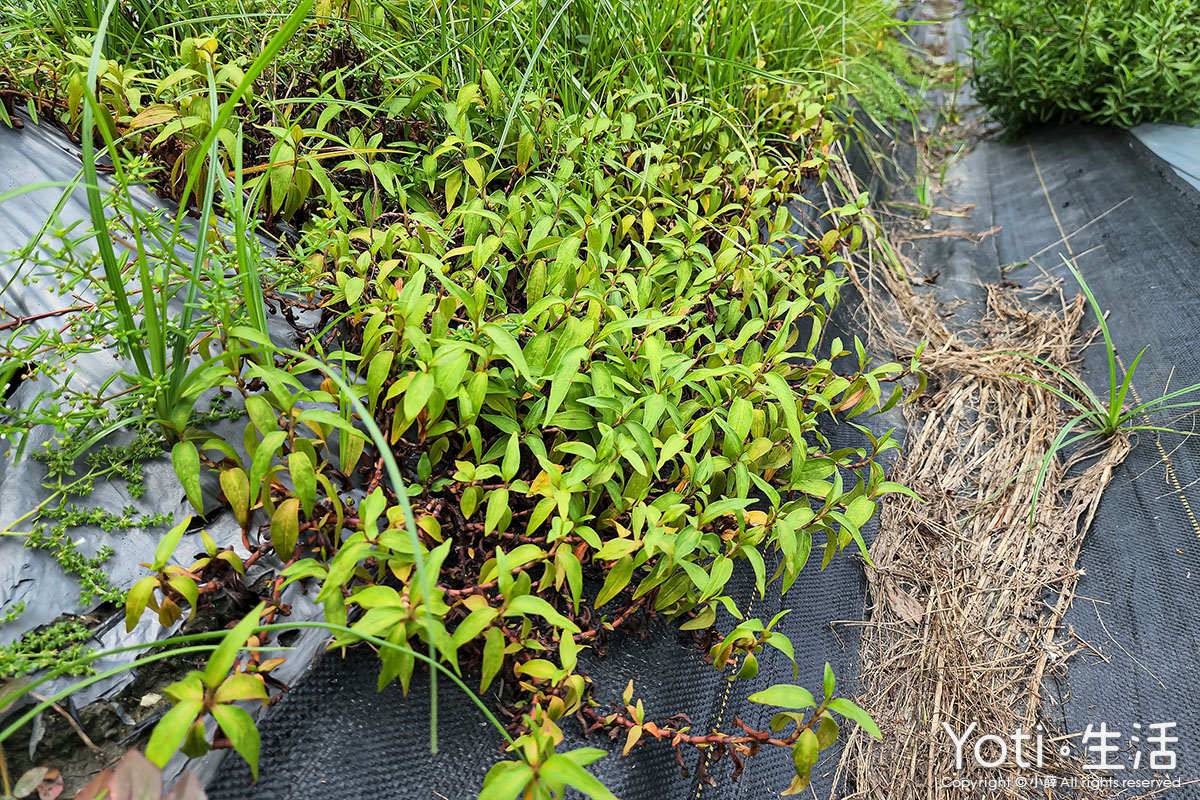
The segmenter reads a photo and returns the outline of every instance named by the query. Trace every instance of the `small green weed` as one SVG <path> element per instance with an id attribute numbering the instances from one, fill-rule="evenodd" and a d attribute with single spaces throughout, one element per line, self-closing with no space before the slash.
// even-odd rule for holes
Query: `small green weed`
<path id="1" fill-rule="evenodd" d="M 1171 428 L 1139 422 L 1155 411 L 1200 408 L 1200 400 L 1171 402 L 1200 391 L 1200 384 L 1195 384 L 1132 406 L 1125 404 L 1135 372 L 1146 347 L 1141 350 L 1121 378 L 1116 352 L 1104 313 L 1078 268 L 1063 256 L 1064 263 L 1078 282 L 1098 320 L 1104 343 L 1109 381 L 1107 399 L 1103 399 L 1082 380 L 1061 367 L 1036 357 L 1027 356 L 1056 375 L 1074 391 L 1068 391 L 1027 375 L 1009 374 L 1014 377 L 1031 382 L 1051 392 L 1077 412 L 1059 431 L 1041 462 L 1033 495 L 1034 506 L 1048 470 L 1057 454 L 1065 448 L 1094 437 L 1111 437 L 1119 432 L 1146 431 L 1188 434 Z"/>
<path id="2" fill-rule="evenodd" d="M 93 670 L 85 657 L 92 653 L 85 643 L 91 636 L 91 629 L 78 619 L 68 619 L 29 632 L 11 644 L 0 647 L 0 678 L 10 678 L 22 676 L 43 669 L 52 668 L 59 674 L 80 675 L 89 674 Z"/>

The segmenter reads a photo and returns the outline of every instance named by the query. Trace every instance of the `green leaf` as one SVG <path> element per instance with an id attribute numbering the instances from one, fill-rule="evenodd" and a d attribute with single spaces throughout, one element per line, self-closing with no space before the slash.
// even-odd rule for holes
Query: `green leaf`
<path id="1" fill-rule="evenodd" d="M 204 514 L 203 498 L 200 485 L 200 461 L 198 452 L 194 444 L 189 441 L 179 441 L 172 447 L 172 463 L 175 471 L 185 491 L 188 500 L 197 513 Z"/>
<path id="2" fill-rule="evenodd" d="M 270 527 L 271 542 L 276 552 L 285 563 L 291 560 L 295 554 L 299 531 L 299 521 L 298 517 L 300 500 L 293 497 L 285 500 L 277 506 L 271 520 Z"/>
<path id="3" fill-rule="evenodd" d="M 126 628 L 127 632 L 133 631 L 153 595 L 157 580 L 155 576 L 147 576 L 137 581 L 131 588 L 126 596 Z"/>
<path id="4" fill-rule="evenodd" d="M 517 374 L 529 380 L 531 373 L 520 346 L 510 333 L 495 323 L 487 323 L 482 328 L 482 332 L 490 338 L 500 352 L 513 366 Z"/>
<path id="5" fill-rule="evenodd" d="M 249 487 L 250 491 L 249 504 L 255 504 L 264 478 L 277 451 L 286 440 L 287 434 L 283 431 L 275 431 L 265 436 L 255 451 L 252 461 L 249 477 Z"/>
<path id="6" fill-rule="evenodd" d="M 505 642 L 503 631 L 498 626 L 489 629 L 486 635 L 482 661 L 482 674 L 480 688 L 480 693 L 484 692 L 498 673 L 503 663 Z"/>
<path id="7" fill-rule="evenodd" d="M 505 451 L 501 466 L 501 477 L 506 481 L 511 481 L 518 471 L 520 466 L 520 441 L 517 433 L 513 432 L 510 436 Z"/>
<path id="8" fill-rule="evenodd" d="M 231 705 L 216 705 L 210 711 L 237 753 L 242 756 L 251 768 L 255 781 L 258 777 L 260 737 L 252 717 L 248 712 L 239 707 Z"/>
<path id="9" fill-rule="evenodd" d="M 833 716 L 826 712 L 822 717 L 817 727 L 818 746 L 822 750 L 826 749 L 836 741 L 840 730 L 839 726 Z"/>
<path id="10" fill-rule="evenodd" d="M 217 703 L 229 703 L 238 701 L 257 700 L 261 702 L 267 702 L 268 694 L 262 679 L 246 673 L 235 673 L 225 679 L 215 693 L 215 699 Z"/>
<path id="11" fill-rule="evenodd" d="M 577 665 L 577 660 L 579 648 L 573 636 L 561 636 L 559 643 L 559 648 L 560 662 L 564 670 L 568 672 L 573 672 Z"/>
<path id="12" fill-rule="evenodd" d="M 203 700 L 187 700 L 177 704 L 165 713 L 156 725 L 145 751 L 146 757 L 161 769 L 177 751 L 187 735 L 189 728 L 203 710 Z"/>
<path id="13" fill-rule="evenodd" d="M 580 561 L 569 548 L 560 546 L 555 553 L 555 562 L 563 571 L 571 596 L 574 613 L 578 613 L 582 590 L 582 567 Z"/>
<path id="14" fill-rule="evenodd" d="M 753 405 L 747 400 L 741 397 L 733 399 L 728 416 L 728 423 L 736 438 L 739 443 L 745 440 L 750 431 L 753 418 Z"/>
<path id="15" fill-rule="evenodd" d="M 246 411 L 252 422 L 263 436 L 279 429 L 278 416 L 266 398 L 261 395 L 251 395 L 245 399 Z"/>
<path id="16" fill-rule="evenodd" d="M 368 367 L 367 380 L 367 399 L 368 409 L 373 412 L 377 409 L 380 392 L 389 375 L 394 359 L 394 353 L 386 350 L 377 354 L 371 361 Z"/>
<path id="17" fill-rule="evenodd" d="M 477 609 L 460 622 L 456 628 L 452 637 L 454 645 L 458 647 L 473 639 L 499 616 L 498 610 L 490 606 Z"/>
<path id="18" fill-rule="evenodd" d="M 857 528 L 861 529 L 862 526 L 868 522 L 874 513 L 876 506 L 874 502 L 861 495 L 853 500 L 845 510 L 845 517 Z"/>
<path id="19" fill-rule="evenodd" d="M 462 494 L 460 500 L 460 507 L 462 515 L 466 519 L 470 519 L 476 511 L 482 490 L 476 486 L 470 486 L 465 489 Z"/>
<path id="20" fill-rule="evenodd" d="M 927 502 L 922 498 L 913 490 L 901 484 L 889 481 L 883 481 L 878 484 L 875 489 L 875 494 L 880 495 L 890 493 L 897 493 L 905 495 L 923 503 Z"/>
<path id="21" fill-rule="evenodd" d="M 751 653 L 747 653 L 744 661 L 741 667 L 735 677 L 737 679 L 751 679 L 757 676 L 759 670 L 757 658 Z"/>
<path id="22" fill-rule="evenodd" d="M 629 583 L 632 575 L 633 567 L 633 557 L 627 555 L 620 559 L 609 571 L 605 581 L 595 602 L 595 607 L 600 608 L 619 594 Z"/>
<path id="23" fill-rule="evenodd" d="M 189 620 L 195 616 L 197 610 L 199 595 L 197 584 L 193 579 L 182 575 L 178 575 L 167 580 L 169 585 L 188 602 L 190 610 L 188 618 Z"/>
<path id="24" fill-rule="evenodd" d="M 478 187 L 482 188 L 484 183 L 484 178 L 483 171 L 477 160 L 473 158 L 468 158 L 463 160 L 463 167 Z"/>
<path id="25" fill-rule="evenodd" d="M 362 277 L 357 276 L 353 276 L 346 280 L 344 287 L 345 299 L 348 306 L 353 307 L 361 297 L 366 286 L 365 281 Z"/>
<path id="26" fill-rule="evenodd" d="M 809 728 L 802 731 L 793 749 L 793 760 L 795 769 L 798 776 L 807 776 L 815 764 L 819 756 L 818 736 Z"/>
<path id="27" fill-rule="evenodd" d="M 569 633 L 579 633 L 580 630 L 577 625 L 559 613 L 543 598 L 533 595 L 523 595 L 510 600 L 504 612 L 505 616 L 519 615 L 524 616 L 532 614 L 540 616 L 557 627 Z"/>
<path id="28" fill-rule="evenodd" d="M 563 355 L 560 359 L 551 382 L 551 389 L 547 406 L 542 418 L 544 425 L 549 423 L 565 398 L 572 384 L 579 375 L 579 366 L 587 352 L 587 348 L 580 346 L 576 346 Z"/>
<path id="29" fill-rule="evenodd" d="M 827 704 L 828 709 L 852 720 L 860 725 L 869 735 L 878 740 L 882 740 L 882 735 L 877 725 L 867 712 L 849 700 L 842 698 L 835 698 Z"/>
<path id="30" fill-rule="evenodd" d="M 209 658 L 204 674 L 204 684 L 215 690 L 230 672 L 238 654 L 258 623 L 265 604 L 261 603 L 224 636 L 217 648 Z"/>
<path id="31" fill-rule="evenodd" d="M 799 444 L 803 442 L 803 430 L 800 425 L 797 408 L 796 395 L 783 377 L 777 373 L 771 372 L 764 377 L 771 393 L 783 409 L 787 427 L 794 444 Z"/>
<path id="32" fill-rule="evenodd" d="M 509 508 L 509 491 L 503 487 L 491 491 L 488 495 L 487 508 L 485 519 L 485 534 L 495 532 Z"/>
<path id="33" fill-rule="evenodd" d="M 781 684 L 770 687 L 751 695 L 748 699 L 755 703 L 793 709 L 802 709 L 816 706 L 815 699 L 809 691 L 801 686 Z"/>
<path id="34" fill-rule="evenodd" d="M 361 457 L 366 441 L 363 436 L 355 434 L 342 435 L 339 441 L 339 467 L 343 473 L 349 474 L 353 471 Z"/>
<path id="35" fill-rule="evenodd" d="M 533 770 L 529 765 L 522 761 L 500 761 L 493 765 L 486 774 L 480 797 L 490 800 L 512 800 L 522 794 L 525 789 L 535 778 Z"/>
<path id="36" fill-rule="evenodd" d="M 435 381 L 432 374 L 421 372 L 414 376 L 404 395 L 403 406 L 404 415 L 406 419 L 416 419 L 421 410 L 425 408 L 436 387 Z"/>
<path id="37" fill-rule="evenodd" d="M 787 657 L 789 661 L 795 664 L 795 659 L 794 648 L 789 638 L 785 635 L 778 631 L 774 631 L 767 635 L 766 644 L 774 648 L 782 653 Z"/>
<path id="38" fill-rule="evenodd" d="M 190 514 L 168 532 L 156 547 L 153 566 L 155 570 L 162 570 L 168 563 L 178 546 L 184 533 L 190 524 L 192 518 Z"/>
<path id="39" fill-rule="evenodd" d="M 540 775 L 563 786 L 569 786 L 583 793 L 593 800 L 616 800 L 615 795 L 610 791 L 594 776 L 574 761 L 561 754 L 553 754 L 541 766 L 539 770 Z"/>
<path id="40" fill-rule="evenodd" d="M 808 786 L 811 778 L 811 773 L 802 776 L 800 775 L 795 776 L 790 784 L 784 791 L 779 794 L 782 796 L 794 796 L 799 794 L 805 790 Z"/>
<path id="41" fill-rule="evenodd" d="M 826 662 L 824 670 L 823 687 L 824 699 L 827 703 L 832 697 L 836 687 L 836 681 L 834 673 L 829 662 Z"/>
<path id="42" fill-rule="evenodd" d="M 245 472 L 240 468 L 236 467 L 231 469 L 225 470 L 220 473 L 220 482 L 227 501 L 240 525 L 245 528 L 248 521 L 250 501 L 250 492 L 249 481 Z"/>
<path id="43" fill-rule="evenodd" d="M 532 132 L 526 131 L 521 136 L 518 143 L 517 163 L 522 172 L 527 171 L 534 145 L 534 137 Z"/>
<path id="44" fill-rule="evenodd" d="M 716 608 L 714 603 L 706 606 L 692 619 L 680 625 L 680 630 L 705 630 L 714 624 L 716 617 Z"/>
<path id="45" fill-rule="evenodd" d="M 316 473 L 314 465 L 307 454 L 300 450 L 296 450 L 288 455 L 289 474 L 291 475 L 295 496 L 300 500 L 301 506 L 306 516 L 312 515 L 316 497 Z"/>
<path id="46" fill-rule="evenodd" d="M 326 409 L 310 408 L 303 411 L 298 415 L 298 420 L 313 423 L 324 426 L 329 426 L 349 435 L 362 436 L 354 425 L 341 416 Z"/>

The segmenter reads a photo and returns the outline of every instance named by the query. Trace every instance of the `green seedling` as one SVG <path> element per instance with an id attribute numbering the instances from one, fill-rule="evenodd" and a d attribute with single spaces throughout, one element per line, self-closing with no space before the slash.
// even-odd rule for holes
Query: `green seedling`
<path id="1" fill-rule="evenodd" d="M 1040 465 L 1034 489 L 1032 506 L 1036 507 L 1037 498 L 1053 460 L 1063 449 L 1095 437 L 1109 438 L 1120 432 L 1145 431 L 1188 434 L 1171 428 L 1139 421 L 1156 411 L 1200 408 L 1200 400 L 1175 401 L 1200 391 L 1200 383 L 1170 392 L 1146 402 L 1127 406 L 1126 400 L 1138 365 L 1147 348 L 1143 348 L 1121 377 L 1116 351 L 1104 313 L 1078 268 L 1064 256 L 1062 260 L 1081 287 L 1093 312 L 1098 320 L 1103 339 L 1109 380 L 1107 398 L 1103 399 L 1082 380 L 1063 368 L 1038 357 L 1026 356 L 1059 377 L 1070 391 L 1027 375 L 1009 374 L 1013 377 L 1033 383 L 1051 392 L 1076 412 L 1057 434 Z M 1030 508 L 1030 517 L 1032 522 L 1034 508 Z"/>

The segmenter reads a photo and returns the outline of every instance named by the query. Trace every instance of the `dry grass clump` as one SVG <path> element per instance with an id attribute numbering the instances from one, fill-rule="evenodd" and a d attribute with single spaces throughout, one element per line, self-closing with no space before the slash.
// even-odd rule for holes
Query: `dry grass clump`
<path id="1" fill-rule="evenodd" d="M 855 275 L 877 344 L 899 353 L 911 353 L 919 342 L 928 342 L 921 361 L 929 377 L 928 394 L 907 408 L 907 450 L 895 479 L 918 492 L 926 503 L 899 496 L 884 505 L 868 573 L 870 606 L 861 649 L 865 703 L 885 733 L 881 744 L 855 733 L 837 771 L 843 797 L 879 799 L 1054 796 L 1049 789 L 971 788 L 943 784 L 945 778 L 1033 780 L 1036 776 L 1080 775 L 1080 762 L 1061 756 L 1045 714 L 1043 683 L 1068 657 L 1057 635 L 1080 573 L 1076 564 L 1082 542 L 1113 471 L 1130 449 L 1127 436 L 1095 437 L 1086 449 L 1052 459 L 1039 492 L 1035 487 L 1039 470 L 1069 414 L 1049 389 L 1012 376 L 1018 373 L 1066 390 L 1062 377 L 1027 356 L 1072 370 L 1083 342 L 1080 329 L 1085 307 L 1082 296 L 1051 310 L 1033 309 L 1002 287 L 988 287 L 982 313 L 951 330 L 934 301 L 887 267 Z M 992 733 L 1007 738 L 1016 728 L 1036 733 L 1038 724 L 1045 728 L 1045 761 L 1041 769 L 1015 767 L 1010 741 L 1007 764 L 991 769 L 977 766 L 969 751 L 977 735 Z M 961 772 L 955 769 L 956 750 L 942 723 L 946 722 L 960 735 L 975 722 Z"/>

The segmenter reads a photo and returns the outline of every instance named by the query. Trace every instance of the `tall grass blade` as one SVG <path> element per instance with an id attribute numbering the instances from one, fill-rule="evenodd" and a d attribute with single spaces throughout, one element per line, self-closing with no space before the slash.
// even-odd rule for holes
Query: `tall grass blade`
<path id="1" fill-rule="evenodd" d="M 230 212 L 234 221 L 235 250 L 239 278 L 246 310 L 251 326 L 269 341 L 263 294 L 257 259 L 252 257 L 249 237 L 253 235 L 248 225 L 248 215 L 244 194 L 244 174 L 243 157 L 244 131 L 239 127 L 235 143 L 232 187 L 226 180 L 225 191 L 231 202 Z"/>
<path id="2" fill-rule="evenodd" d="M 1087 417 L 1087 415 L 1079 415 L 1068 421 L 1056 436 L 1047 452 L 1042 458 L 1031 497 L 1029 517 L 1030 524 L 1033 524 L 1039 495 L 1044 484 L 1046 475 L 1057 454 L 1067 443 L 1067 438 L 1075 427 Z M 1086 433 L 1071 441 L 1078 440 L 1092 434 Z"/>
<path id="3" fill-rule="evenodd" d="M 1105 315 L 1095 298 L 1089 286 L 1076 266 L 1064 256 L 1060 257 L 1076 279 L 1088 300 L 1089 304 L 1097 318 L 1105 343 L 1107 360 L 1109 369 L 1109 399 L 1111 403 L 1118 393 L 1118 367 L 1116 361 L 1115 349 L 1107 323 Z"/>
<path id="4" fill-rule="evenodd" d="M 104 39 L 110 17 L 117 4 L 116 0 L 109 0 L 98 23 L 87 72 L 81 134 L 83 167 L 86 193 L 92 223 L 96 233 L 96 245 L 100 254 L 106 280 L 114 297 L 121 336 L 119 345 L 122 352 L 132 357 L 142 377 L 150 377 L 152 373 L 142 350 L 134 340 L 139 332 L 132 307 L 125 289 L 123 272 L 114 251 L 99 185 L 94 138 L 96 129 L 94 88 L 96 84 Z M 116 152 L 110 149 L 113 159 L 117 158 Z"/>

